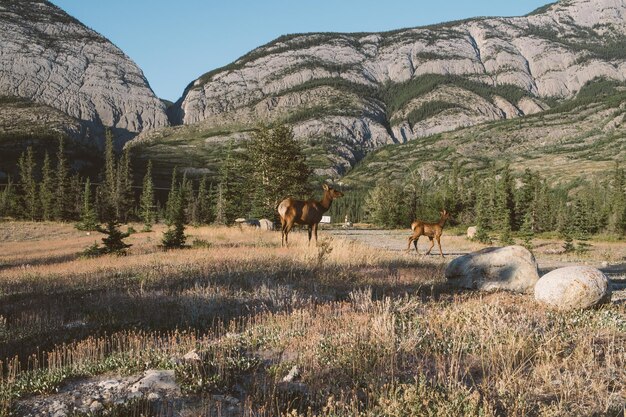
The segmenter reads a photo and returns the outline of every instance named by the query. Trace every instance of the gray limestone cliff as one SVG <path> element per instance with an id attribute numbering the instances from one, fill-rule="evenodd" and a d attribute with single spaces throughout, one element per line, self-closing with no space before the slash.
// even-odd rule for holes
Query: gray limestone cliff
<path id="1" fill-rule="evenodd" d="M 0 96 L 17 97 L 58 110 L 69 117 L 79 121 L 84 131 L 81 135 L 102 136 L 103 127 L 110 127 L 117 137 L 125 140 L 133 137 L 141 131 L 163 127 L 169 124 L 163 103 L 156 97 L 139 67 L 118 48 L 102 36 L 85 26 L 48 1 L 36 0 L 0 0 Z M 80 130 L 71 125 L 66 131 L 71 135 Z"/>

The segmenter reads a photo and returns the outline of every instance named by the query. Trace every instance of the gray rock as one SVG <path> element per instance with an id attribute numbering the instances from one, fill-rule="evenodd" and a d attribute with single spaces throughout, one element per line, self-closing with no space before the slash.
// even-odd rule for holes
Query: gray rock
<path id="1" fill-rule="evenodd" d="M 102 403 L 98 401 L 94 401 L 90 404 L 89 409 L 92 413 L 95 413 L 101 411 L 104 407 Z"/>
<path id="2" fill-rule="evenodd" d="M 560 268 L 552 271 L 540 278 L 535 287 L 534 293 L 536 300 L 550 307 L 560 310 L 564 310 L 583 309 L 595 306 L 602 303 L 609 302 L 611 298 L 611 287 L 608 279 L 602 272 L 595 268 L 587 266 L 569 266 L 571 267 Z"/>
<path id="3" fill-rule="evenodd" d="M 273 222 L 267 219 L 260 219 L 259 222 L 261 230 L 271 231 L 275 230 L 275 227 Z"/>
<path id="4" fill-rule="evenodd" d="M 467 228 L 467 238 L 471 240 L 472 238 L 473 240 L 477 233 L 477 228 L 476 226 L 472 226 Z"/>
<path id="5" fill-rule="evenodd" d="M 450 262 L 445 271 L 445 276 L 452 285 L 463 288 L 476 289 L 485 291 L 504 290 L 522 293 L 530 292 L 539 278 L 537 264 L 533 255 L 525 248 L 521 246 L 508 246 L 506 247 L 496 247 L 488 248 L 459 257 Z"/>
<path id="6" fill-rule="evenodd" d="M 175 372 L 172 370 L 146 370 L 143 377 L 129 388 L 130 393 L 154 391 L 163 391 L 180 393 L 180 388 L 176 382 L 175 377 Z"/>

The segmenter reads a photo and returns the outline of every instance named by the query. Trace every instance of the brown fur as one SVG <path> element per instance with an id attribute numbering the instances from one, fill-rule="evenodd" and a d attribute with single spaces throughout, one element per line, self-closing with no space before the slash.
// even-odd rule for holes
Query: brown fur
<path id="1" fill-rule="evenodd" d="M 409 238 L 407 251 L 410 250 L 411 243 L 413 243 L 416 251 L 419 255 L 418 246 L 418 239 L 423 235 L 429 237 L 431 244 L 430 248 L 426 253 L 427 256 L 431 251 L 434 246 L 434 238 L 437 241 L 440 251 L 441 256 L 444 257 L 441 246 L 440 239 L 446 222 L 450 217 L 450 215 L 445 209 L 440 212 L 441 216 L 439 223 L 426 223 L 420 220 L 414 221 L 411 226 L 413 233 Z"/>
<path id="2" fill-rule="evenodd" d="M 313 233 L 317 244 L 317 233 L 318 225 L 321 220 L 323 215 L 330 207 L 333 200 L 343 196 L 343 193 L 332 188 L 325 184 L 323 185 L 324 193 L 322 200 L 318 201 L 312 200 L 304 201 L 291 198 L 284 199 L 279 205 L 277 209 L 281 220 L 281 229 L 282 235 L 281 242 L 281 246 L 288 245 L 288 235 L 294 224 L 304 225 L 308 225 L 308 233 L 309 245 Z"/>

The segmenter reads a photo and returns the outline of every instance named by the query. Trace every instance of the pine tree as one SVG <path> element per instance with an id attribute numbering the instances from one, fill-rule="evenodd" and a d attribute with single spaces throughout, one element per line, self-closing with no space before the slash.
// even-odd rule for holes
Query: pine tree
<path id="1" fill-rule="evenodd" d="M 69 198 L 69 170 L 67 160 L 65 154 L 65 146 L 63 137 L 59 137 L 59 143 L 57 153 L 57 159 L 55 180 L 54 219 L 63 221 L 69 219 L 68 211 L 68 207 L 70 207 Z"/>
<path id="2" fill-rule="evenodd" d="M 82 212 L 84 200 L 83 201 L 84 184 L 83 180 L 77 172 L 69 178 L 68 196 L 68 201 L 69 205 L 68 209 L 67 218 L 69 220 L 79 220 Z"/>
<path id="3" fill-rule="evenodd" d="M 112 220 L 118 220 L 117 216 L 119 204 L 119 196 L 117 192 L 117 170 L 112 133 L 108 128 L 105 133 L 105 158 L 101 184 L 98 190 L 98 207 L 100 211 L 100 218 L 105 222 Z"/>
<path id="4" fill-rule="evenodd" d="M 199 186 L 197 200 L 197 208 L 198 224 L 209 224 L 214 221 L 213 204 L 213 193 L 212 184 L 210 188 L 208 185 L 208 179 L 206 175 L 201 179 Z"/>
<path id="5" fill-rule="evenodd" d="M 128 222 L 129 214 L 135 205 L 135 201 L 132 185 L 132 176 L 130 151 L 127 148 L 123 153 L 118 163 L 118 168 L 116 174 L 116 193 L 117 197 L 116 214 L 116 218 L 120 221 L 125 223 Z"/>
<path id="6" fill-rule="evenodd" d="M 87 178 L 84 185 L 84 190 L 82 194 L 83 200 L 80 218 L 80 221 L 76 225 L 77 230 L 83 230 L 90 231 L 97 230 L 98 222 L 97 215 L 92 203 L 91 198 L 91 183 L 89 178 Z"/>
<path id="7" fill-rule="evenodd" d="M 165 209 L 165 221 L 168 225 L 172 223 L 175 215 L 175 196 L 177 195 L 178 191 L 177 172 L 177 168 L 175 167 L 172 172 L 170 189 L 169 191 Z"/>
<path id="8" fill-rule="evenodd" d="M 13 183 L 11 177 L 8 177 L 6 185 L 0 194 L 0 217 L 13 217 L 17 214 L 18 208 L 18 197 Z"/>
<path id="9" fill-rule="evenodd" d="M 152 178 L 152 162 L 149 161 L 143 181 L 142 192 L 140 200 L 140 217 L 144 224 L 143 231 L 147 232 L 150 231 L 152 226 L 155 222 L 156 217 L 155 206 L 154 184 Z"/>
<path id="10" fill-rule="evenodd" d="M 623 169 L 621 169 L 619 163 L 616 162 L 609 188 L 609 193 L 610 197 L 608 207 L 608 223 L 607 228 L 610 233 L 618 235 L 623 235 L 626 231 L 626 177 Z"/>
<path id="11" fill-rule="evenodd" d="M 489 182 L 486 182 L 479 186 L 478 187 L 475 209 L 475 215 L 477 231 L 475 239 L 482 243 L 491 243 L 491 239 L 489 235 L 489 231 L 491 227 L 490 194 L 490 186 Z"/>
<path id="12" fill-rule="evenodd" d="M 163 233 L 162 244 L 164 248 L 169 249 L 180 248 L 184 247 L 186 239 L 185 232 L 185 209 L 187 205 L 186 187 L 180 186 L 174 193 L 170 192 L 168 203 L 171 201 L 171 221 L 169 225 L 168 230 Z"/>
<path id="13" fill-rule="evenodd" d="M 300 144 L 295 140 L 293 132 L 289 127 L 281 125 L 273 128 L 262 126 L 255 132 L 251 140 L 246 143 L 246 151 L 240 154 L 247 158 L 246 163 L 243 170 L 239 171 L 250 176 L 240 183 L 254 191 L 252 213 L 253 217 L 276 218 L 276 207 L 283 198 L 290 196 L 301 198 L 306 196 L 312 191 L 308 181 L 312 171 L 306 162 L 306 158 L 302 151 Z"/>
<path id="14" fill-rule="evenodd" d="M 43 220 L 48 221 L 53 219 L 54 215 L 54 191 L 55 187 L 54 182 L 54 177 L 52 171 L 50 158 L 48 152 L 46 151 L 44 158 L 42 169 L 42 178 L 39 189 L 39 198 L 41 209 L 41 213 Z"/>
<path id="15" fill-rule="evenodd" d="M 120 223 L 116 221 L 113 217 L 109 217 L 104 228 L 99 225 L 95 227 L 97 231 L 106 235 L 102 240 L 104 246 L 98 250 L 103 254 L 125 255 L 127 251 L 132 245 L 124 242 L 124 239 L 130 236 L 130 232 L 123 232 L 119 229 Z"/>
<path id="16" fill-rule="evenodd" d="M 21 155 L 18 162 L 18 166 L 20 181 L 20 187 L 22 196 L 23 208 L 23 216 L 32 221 L 38 219 L 39 215 L 39 205 L 37 189 L 37 183 L 35 177 L 35 171 L 36 167 L 34 159 L 33 149 L 29 146 L 26 152 Z"/>
<path id="17" fill-rule="evenodd" d="M 215 222 L 218 224 L 223 225 L 227 224 L 228 220 L 227 215 L 227 204 L 224 191 L 225 186 L 221 183 L 217 186 L 215 212 Z"/>

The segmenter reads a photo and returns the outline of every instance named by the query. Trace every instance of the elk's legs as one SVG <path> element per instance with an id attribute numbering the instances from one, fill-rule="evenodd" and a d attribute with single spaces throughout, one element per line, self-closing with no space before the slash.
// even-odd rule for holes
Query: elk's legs
<path id="1" fill-rule="evenodd" d="M 445 257 L 443 254 L 440 241 L 440 237 L 436 237 L 440 252 L 442 258 L 446 258 Z"/>
<path id="2" fill-rule="evenodd" d="M 410 251 L 411 243 L 413 243 L 416 251 L 419 256 L 418 245 L 418 241 L 420 236 L 417 236 L 411 235 L 408 240 L 408 244 L 407 251 Z"/>
<path id="3" fill-rule="evenodd" d="M 434 246 L 434 241 L 433 237 L 429 237 L 429 238 L 431 245 L 427 252 L 426 251 L 426 255 L 429 255 L 431 251 Z"/>

